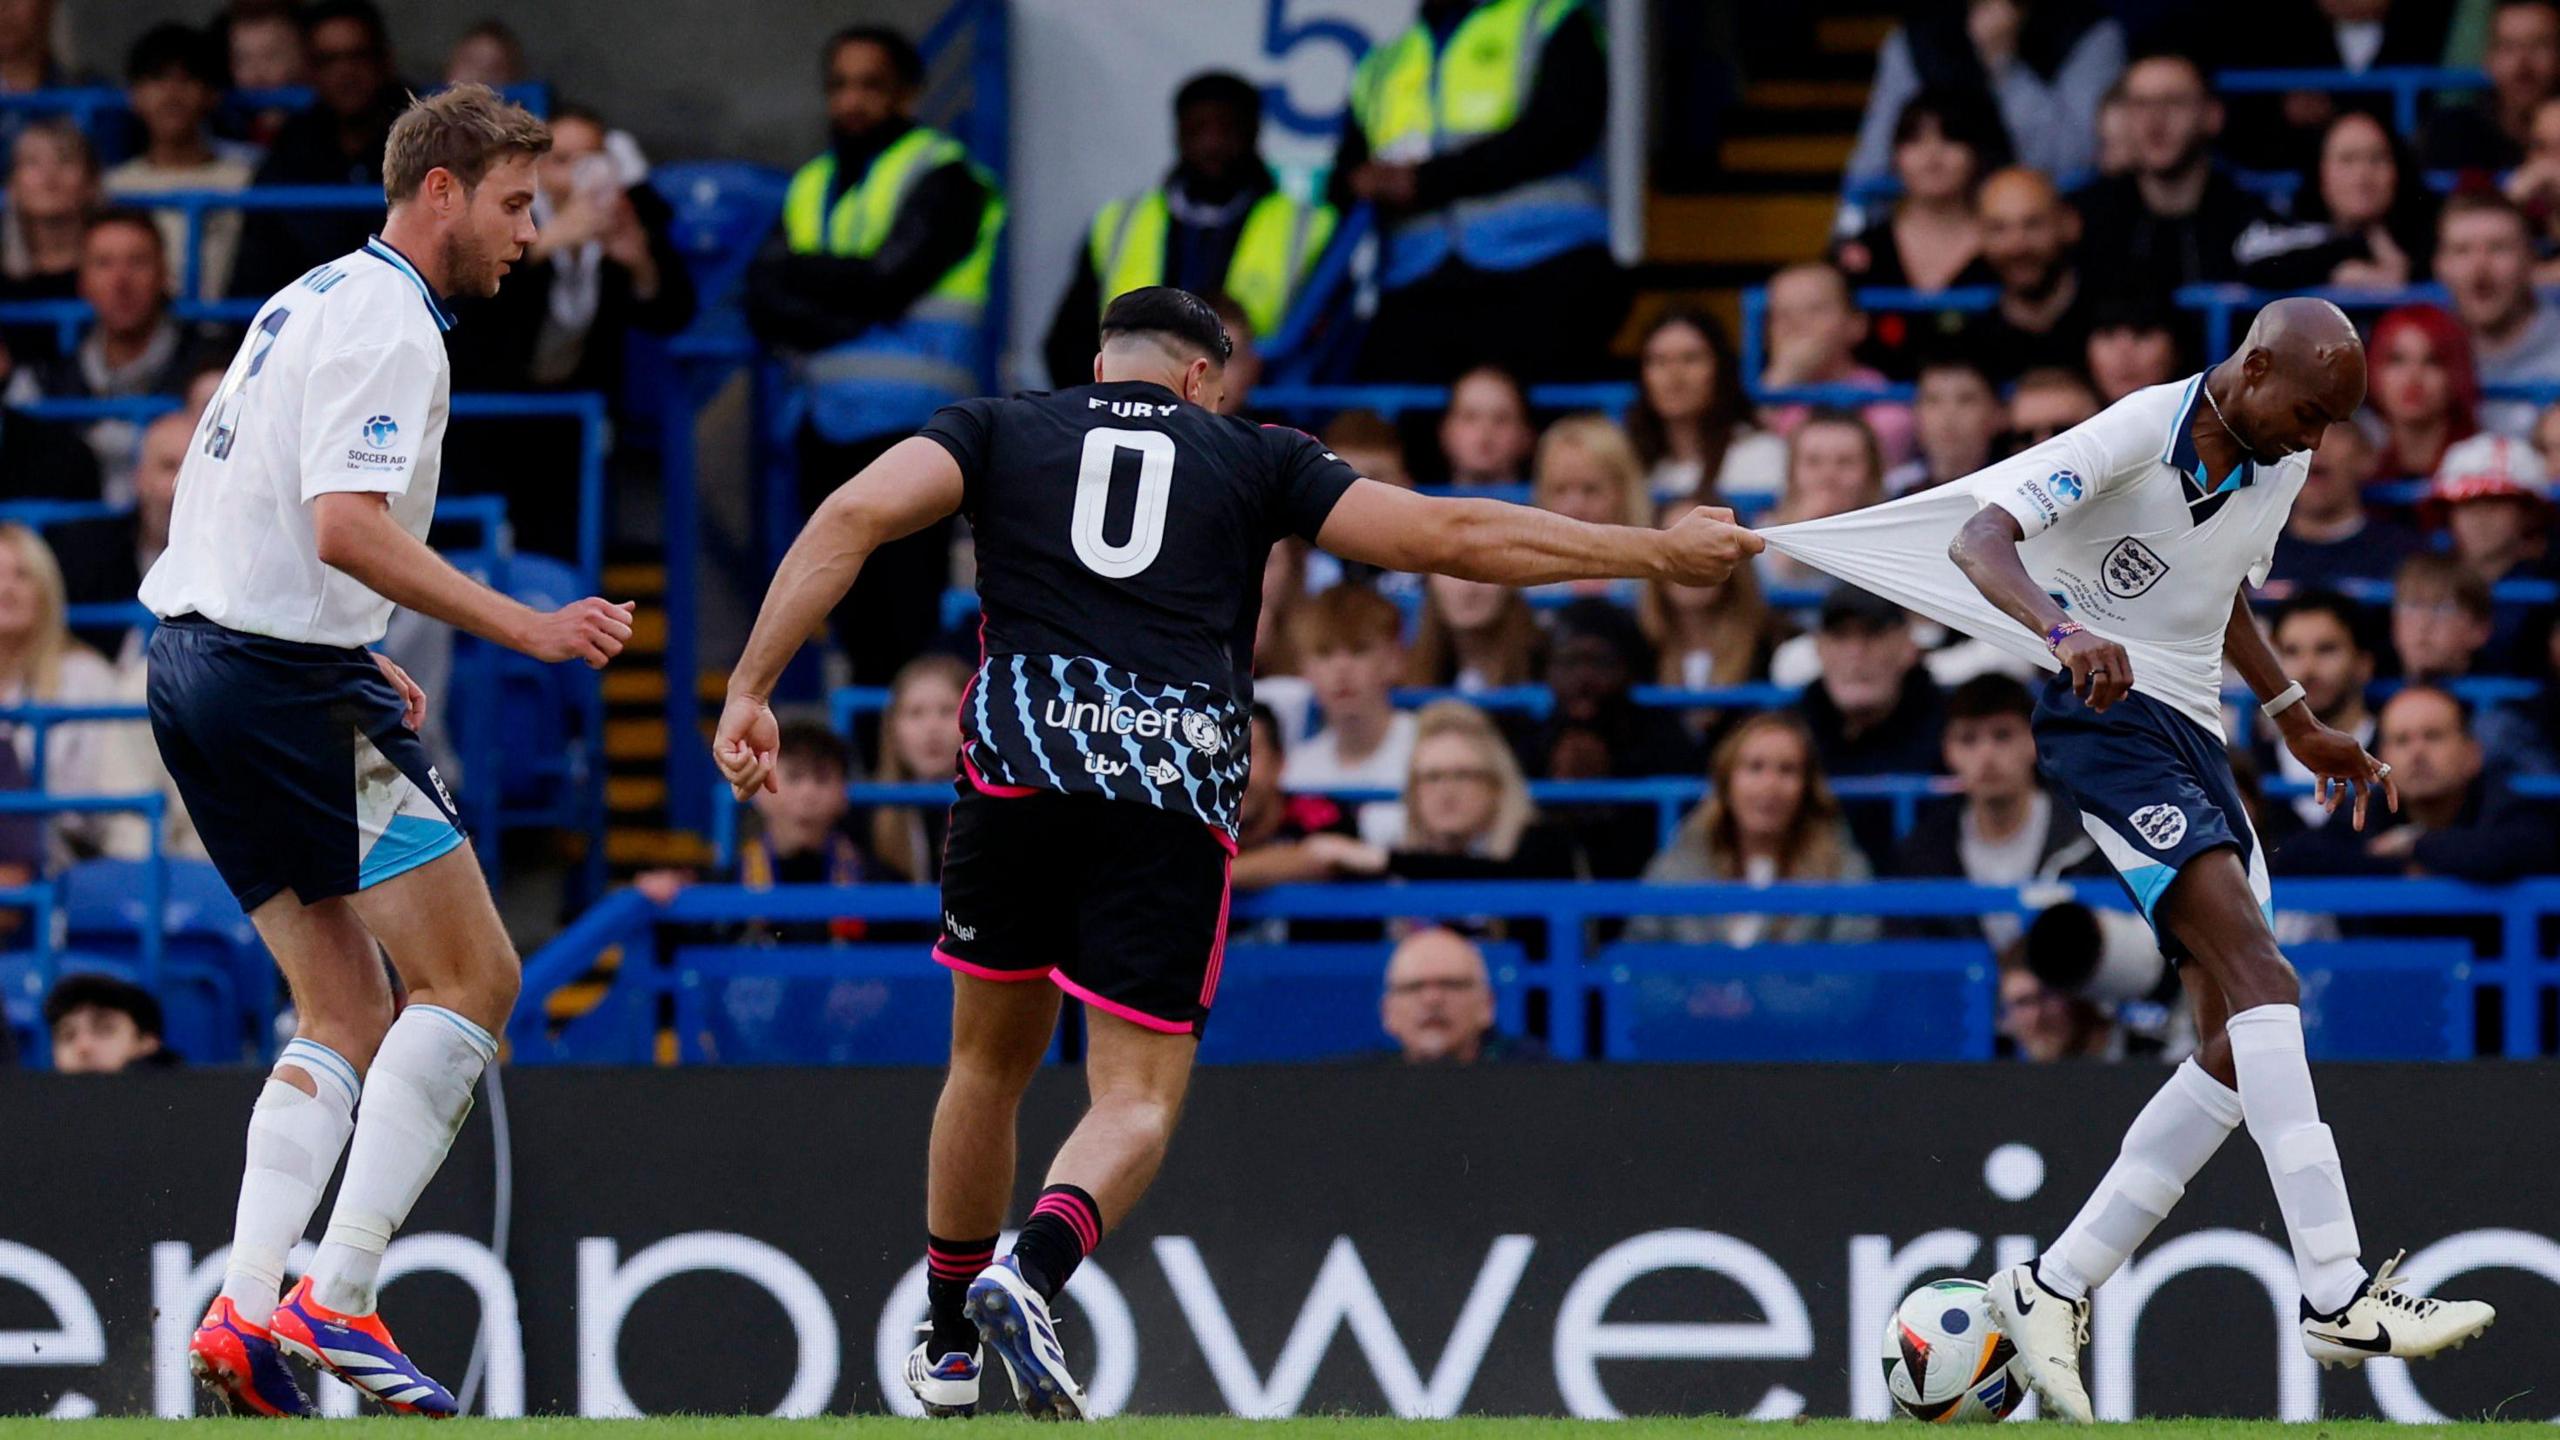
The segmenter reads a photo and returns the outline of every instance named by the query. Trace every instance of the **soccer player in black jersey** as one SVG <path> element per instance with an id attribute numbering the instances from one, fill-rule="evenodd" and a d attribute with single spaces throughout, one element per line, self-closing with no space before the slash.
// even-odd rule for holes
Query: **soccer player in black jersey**
<path id="1" fill-rule="evenodd" d="M 1268 548 L 1297 534 L 1350 561 L 1517 586 L 1585 578 L 1650 578 L 1715 585 L 1762 546 L 1725 511 L 1700 508 L 1665 530 L 1595 525 L 1492 500 L 1425 497 L 1363 478 L 1304 433 L 1217 415 L 1231 341 L 1209 306 L 1180 289 L 1152 286 L 1109 306 L 1091 386 L 954 404 L 829 496 L 784 558 L 731 680 L 713 746 L 719 768 L 742 798 L 773 781 L 779 731 L 766 699 L 787 662 L 841 600 L 872 550 L 960 511 L 974 529 L 982 609 L 981 662 L 962 700 L 960 771 L 943 869 L 944 930 L 933 954 L 954 973 L 951 1064 L 933 1124 L 927 1197 L 930 1325 L 908 1364 L 908 1383 L 931 1414 L 969 1413 L 976 1405 L 984 1344 L 1005 1358 L 1021 1405 L 1035 1415 L 1080 1419 L 1084 1398 L 1061 1353 L 1047 1307 L 1079 1262 L 1143 1195 L 1165 1153 L 1219 978 L 1236 820 L 1247 770 L 1255 627 Z M 1008 1257 L 993 1256 L 1014 1182 L 1017 1106 L 1054 1033 L 1062 994 L 1087 1005 L 1089 1111 L 1053 1159 L 1044 1188 Z"/>

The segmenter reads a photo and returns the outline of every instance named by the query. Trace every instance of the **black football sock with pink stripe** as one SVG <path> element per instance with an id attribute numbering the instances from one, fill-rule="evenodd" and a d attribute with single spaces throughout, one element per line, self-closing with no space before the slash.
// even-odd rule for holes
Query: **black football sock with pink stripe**
<path id="1" fill-rule="evenodd" d="M 979 1348 L 981 1338 L 963 1312 L 968 1286 L 993 1259 L 998 1236 L 957 1242 L 928 1234 L 927 1282 L 931 1327 L 929 1352 L 936 1358 L 955 1353 L 971 1353 Z"/>
<path id="2" fill-rule="evenodd" d="M 1012 1254 L 1027 1281 L 1046 1299 L 1054 1299 L 1083 1259 L 1099 1242 L 1103 1229 L 1098 1207 L 1090 1194 L 1071 1184 L 1056 1184 L 1044 1189 L 1019 1233 Z"/>

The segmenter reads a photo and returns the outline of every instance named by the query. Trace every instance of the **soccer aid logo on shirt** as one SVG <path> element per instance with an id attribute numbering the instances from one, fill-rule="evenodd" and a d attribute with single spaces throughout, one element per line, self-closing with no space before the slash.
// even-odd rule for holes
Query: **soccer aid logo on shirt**
<path id="1" fill-rule="evenodd" d="M 2178 844 L 2188 832 L 2188 820 L 2181 808 L 2165 803 L 2146 807 L 2133 813 L 2128 820 L 2136 832 L 2155 850 L 2167 851 Z"/>
<path id="2" fill-rule="evenodd" d="M 2067 468 L 2058 470 L 2043 478 L 2027 482 L 2024 492 L 2041 513 L 2045 523 L 2050 524 L 2059 519 L 2063 512 L 2080 502 L 2087 493 L 2086 482 L 2075 472 Z"/>
<path id="3" fill-rule="evenodd" d="M 409 456 L 393 451 L 392 446 L 399 436 L 399 425 L 389 415 L 376 415 L 367 419 L 360 427 L 359 437 L 363 444 L 348 449 L 346 456 L 349 465 L 356 469 L 397 470 L 409 464 Z"/>
<path id="4" fill-rule="evenodd" d="M 1193 710 L 1184 712 L 1180 724 L 1183 739 L 1192 748 L 1207 756 L 1215 756 L 1224 749 L 1224 738 L 1215 718 L 1207 712 Z"/>

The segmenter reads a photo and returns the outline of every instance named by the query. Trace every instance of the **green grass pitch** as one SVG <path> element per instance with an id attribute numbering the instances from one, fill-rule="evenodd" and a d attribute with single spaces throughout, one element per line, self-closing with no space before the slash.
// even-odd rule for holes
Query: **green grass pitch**
<path id="1" fill-rule="evenodd" d="M 1412 1421 L 1363 1417 L 1310 1417 L 1279 1421 L 1250 1421 L 1224 1417 L 1121 1417 L 1096 1423 L 1115 1440 L 1710 1440 L 1876 1440 L 1878 1434 L 1917 1433 L 1917 1426 L 1840 1420 L 1757 1422 L 1720 1418 L 1652 1418 L 1612 1422 L 1509 1418 Z M 788 1421 L 734 1417 L 668 1417 L 633 1421 L 556 1418 L 451 1421 L 432 1428 L 436 1440 L 762 1440 L 769 1436 L 838 1440 L 1029 1440 L 1045 1432 L 1021 1417 L 987 1417 L 957 1424 L 879 1417 L 835 1417 Z M 2103 1427 L 2108 1440 L 2405 1440 L 2518 1435 L 2526 1422 L 2407 1426 L 2377 1421 L 2336 1421 L 2289 1425 L 2273 1421 L 2196 1419 L 2141 1421 Z M 273 1434 L 273 1422 L 232 1420 L 169 1421 L 101 1418 L 78 1423 L 77 1440 L 138 1440 L 218 1432 L 240 1437 Z M 354 1434 L 386 1439 L 398 1429 L 424 1434 L 423 1421 L 376 1419 L 308 1422 L 290 1427 L 295 1440 Z M 0 1419 L 0 1440 L 65 1440 L 60 1421 Z M 2068 1430 L 2014 1421 L 2012 1427 L 2059 1440 Z"/>

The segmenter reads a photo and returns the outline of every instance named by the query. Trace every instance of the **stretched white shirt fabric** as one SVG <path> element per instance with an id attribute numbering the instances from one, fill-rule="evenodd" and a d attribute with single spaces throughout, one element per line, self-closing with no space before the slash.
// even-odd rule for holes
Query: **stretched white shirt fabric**
<path id="1" fill-rule="evenodd" d="M 2239 588 L 2264 583 L 2279 534 L 2309 469 L 2308 451 L 2267 467 L 2245 461 L 2227 477 L 2207 477 L 2191 438 L 2191 424 L 2203 400 L 2200 376 L 2135 392 L 2083 424 L 1957 482 L 1847 514 L 1762 530 L 1770 547 L 2050 671 L 2058 668 L 2041 639 L 1991 605 L 1947 556 L 1951 540 L 1982 505 L 1998 504 L 2020 521 L 2022 562 L 2072 619 L 2123 646 L 2134 670 L 2133 688 L 2176 709 L 2218 736 L 2224 635 Z"/>

